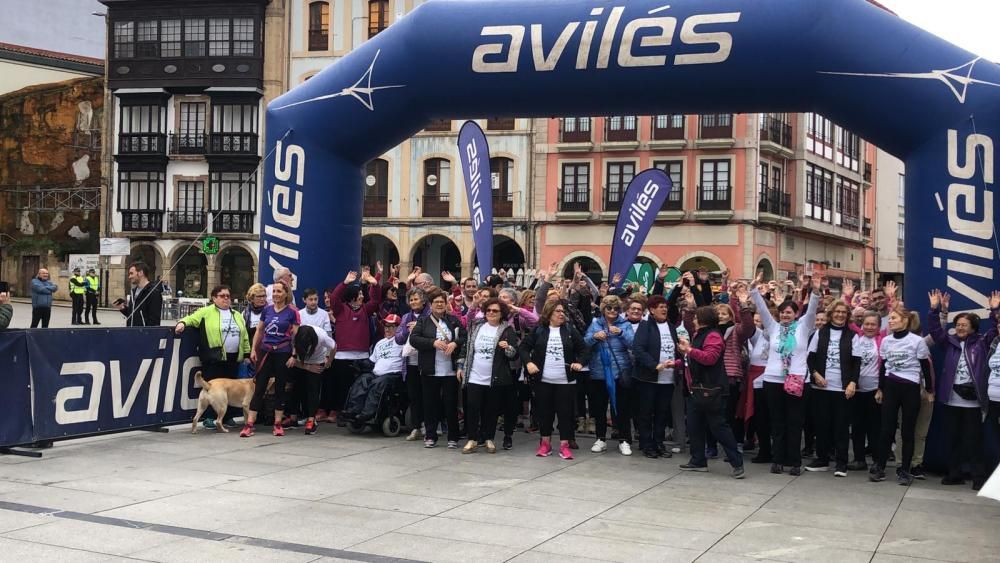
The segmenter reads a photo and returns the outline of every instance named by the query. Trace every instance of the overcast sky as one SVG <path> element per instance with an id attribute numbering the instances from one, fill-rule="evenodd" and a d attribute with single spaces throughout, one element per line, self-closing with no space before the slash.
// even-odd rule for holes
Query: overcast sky
<path id="1" fill-rule="evenodd" d="M 904 19 L 969 51 L 995 62 L 1000 62 L 1000 35 L 997 30 L 1000 25 L 1000 0 L 878 0 Z"/>
<path id="2" fill-rule="evenodd" d="M 92 12 L 105 12 L 106 8 L 96 0 L 0 0 L 0 13 L 6 14 L 0 22 L 0 41 L 95 57 L 103 58 L 105 25 L 103 18 L 91 15 Z M 1000 63 L 1000 34 L 996 33 L 1000 25 L 1000 0 L 879 0 L 904 19 L 970 51 Z"/>
<path id="3" fill-rule="evenodd" d="M 92 15 L 92 12 L 106 13 L 106 7 L 96 0 L 0 0 L 0 32 L 0 42 L 104 59 L 105 49 L 105 18 Z"/>

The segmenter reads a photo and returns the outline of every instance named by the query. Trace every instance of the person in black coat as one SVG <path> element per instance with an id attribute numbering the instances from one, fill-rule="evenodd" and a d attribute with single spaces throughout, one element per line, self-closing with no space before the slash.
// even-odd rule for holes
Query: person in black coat
<path id="1" fill-rule="evenodd" d="M 677 353 L 678 336 L 675 326 L 668 321 L 668 303 L 662 295 L 653 295 L 649 300 L 649 319 L 641 322 L 636 331 L 633 346 L 633 355 L 635 360 L 634 377 L 636 383 L 639 406 L 637 420 L 641 449 L 646 457 L 652 458 L 663 457 L 668 458 L 673 455 L 663 446 L 662 442 L 678 377 L 682 377 L 683 362 Z"/>
<path id="2" fill-rule="evenodd" d="M 149 266 L 142 262 L 135 262 L 128 268 L 128 278 L 133 286 L 127 300 L 118 300 L 115 304 L 118 309 L 126 318 L 126 327 L 149 327 L 160 326 L 162 311 L 162 289 L 159 281 L 154 282 L 149 279 L 151 273 Z"/>
<path id="3" fill-rule="evenodd" d="M 569 443 L 575 435 L 574 403 L 578 376 L 590 359 L 590 351 L 578 330 L 566 321 L 570 305 L 566 300 L 559 299 L 547 302 L 540 317 L 540 326 L 526 336 L 519 346 L 520 357 L 532 382 L 533 394 L 533 409 L 539 424 L 541 440 L 536 455 L 540 457 L 548 457 L 552 454 L 551 439 L 554 418 L 558 417 L 560 440 L 560 458 L 573 459 Z"/>
<path id="4" fill-rule="evenodd" d="M 447 422 L 448 444 L 449 449 L 457 449 L 460 434 L 457 405 L 460 382 L 455 368 L 466 336 L 459 320 L 448 313 L 448 297 L 441 289 L 433 288 L 427 295 L 431 310 L 429 315 L 417 321 L 409 337 L 409 342 L 418 352 L 418 367 L 421 374 L 426 428 L 425 448 L 436 447 L 438 437 L 437 432 L 439 422 L 443 419 Z"/>

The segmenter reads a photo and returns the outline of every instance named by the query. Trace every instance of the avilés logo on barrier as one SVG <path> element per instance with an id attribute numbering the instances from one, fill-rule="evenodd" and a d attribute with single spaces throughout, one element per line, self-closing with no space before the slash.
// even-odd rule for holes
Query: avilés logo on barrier
<path id="1" fill-rule="evenodd" d="M 644 243 L 657 215 L 672 189 L 672 182 L 668 175 L 662 170 L 654 168 L 645 171 L 636 176 L 629 184 L 622 199 L 622 205 L 620 209 L 611 252 L 611 261 L 610 280 L 619 275 L 624 279 Z"/>
<path id="2" fill-rule="evenodd" d="M 490 175 L 490 160 L 488 144 L 485 134 L 475 121 L 467 121 L 461 129 L 458 142 L 460 156 L 466 187 L 466 192 L 473 231 L 473 235 L 481 281 L 491 274 L 493 261 L 493 233 L 492 182 L 487 182 L 484 194 L 484 174 Z"/>

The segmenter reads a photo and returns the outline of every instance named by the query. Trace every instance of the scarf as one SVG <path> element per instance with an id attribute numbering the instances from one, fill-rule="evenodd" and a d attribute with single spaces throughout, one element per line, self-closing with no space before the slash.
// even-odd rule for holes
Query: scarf
<path id="1" fill-rule="evenodd" d="M 782 363 L 782 377 L 787 377 L 790 367 L 792 356 L 797 344 L 797 329 L 800 321 L 795 321 L 790 324 L 781 326 L 779 335 L 780 335 L 777 351 L 780 354 Z"/>
<path id="2" fill-rule="evenodd" d="M 602 319 L 600 324 L 607 335 L 606 340 L 598 347 L 604 373 L 605 384 L 607 390 L 612 411 L 617 416 L 616 387 L 616 383 L 614 374 L 611 368 L 611 362 L 614 361 L 610 347 L 610 342 L 611 334 L 609 328 L 605 319 Z"/>

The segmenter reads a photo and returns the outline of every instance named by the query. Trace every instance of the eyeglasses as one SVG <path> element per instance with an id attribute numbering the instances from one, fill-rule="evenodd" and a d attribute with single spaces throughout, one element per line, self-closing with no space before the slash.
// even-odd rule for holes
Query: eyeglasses
<path id="1" fill-rule="evenodd" d="M 501 313 L 501 310 L 496 308 L 491 308 L 486 310 L 486 313 Z"/>
<path id="2" fill-rule="evenodd" d="M 604 307 L 604 311 L 609 311 L 620 312 L 622 308 L 615 306 L 608 306 Z"/>
<path id="3" fill-rule="evenodd" d="M 231 298 L 231 295 L 229 294 L 220 294 L 222 293 L 218 294 L 217 293 L 216 297 L 227 299 Z"/>

